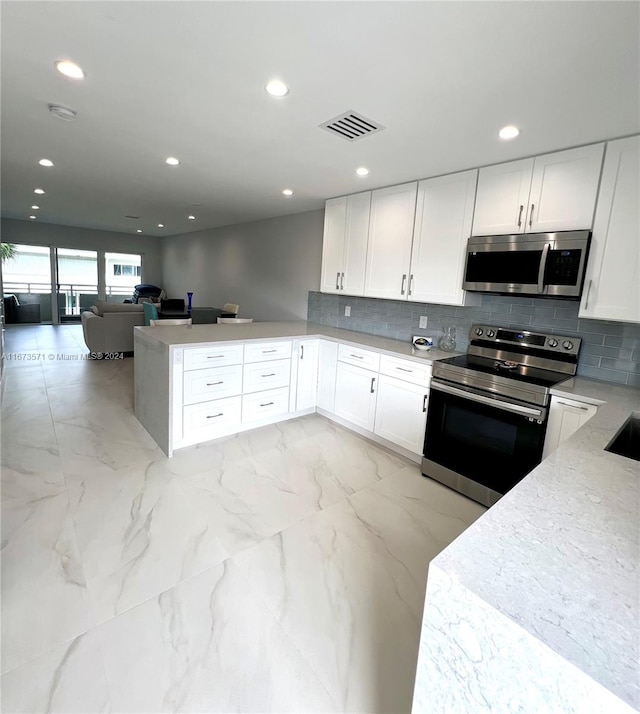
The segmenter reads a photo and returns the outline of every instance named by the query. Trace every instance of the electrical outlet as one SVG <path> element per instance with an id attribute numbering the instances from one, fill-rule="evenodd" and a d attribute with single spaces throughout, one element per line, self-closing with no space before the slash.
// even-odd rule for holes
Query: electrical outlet
<path id="1" fill-rule="evenodd" d="M 345 306 L 344 316 L 349 317 L 351 316 L 351 306 Z"/>
<path id="2" fill-rule="evenodd" d="M 427 327 L 428 320 L 427 316 L 420 316 L 419 321 L 419 328 L 422 329 L 426 329 Z"/>

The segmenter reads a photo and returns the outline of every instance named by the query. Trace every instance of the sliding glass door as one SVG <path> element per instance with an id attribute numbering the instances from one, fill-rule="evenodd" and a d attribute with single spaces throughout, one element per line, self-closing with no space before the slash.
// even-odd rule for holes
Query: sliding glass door
<path id="1" fill-rule="evenodd" d="M 79 322 L 82 310 L 89 310 L 98 298 L 98 252 L 76 249 L 56 248 L 57 268 L 57 299 L 59 323 Z"/>
<path id="2" fill-rule="evenodd" d="M 14 323 L 31 323 L 50 322 L 52 318 L 51 252 L 49 247 L 20 244 L 6 244 L 3 254 L 2 267 L 5 321 L 9 324 Z"/>

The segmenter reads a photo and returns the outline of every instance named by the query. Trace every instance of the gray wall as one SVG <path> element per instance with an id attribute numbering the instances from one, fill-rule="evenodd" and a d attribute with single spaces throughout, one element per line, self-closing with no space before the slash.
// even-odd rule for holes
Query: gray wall
<path id="1" fill-rule="evenodd" d="M 105 251 L 143 254 L 142 265 L 143 274 L 141 281 L 162 286 L 161 239 L 155 237 L 134 235 L 98 230 L 11 219 L 1 219 L 1 241 L 7 243 L 17 243 Z"/>
<path id="2" fill-rule="evenodd" d="M 444 325 L 456 326 L 458 351 L 467 351 L 470 326 L 477 323 L 505 326 L 563 335 L 581 337 L 583 341 L 579 358 L 578 375 L 640 387 L 640 324 L 578 319 L 579 302 L 574 301 L 482 295 L 482 305 L 475 307 L 457 307 L 324 294 L 310 291 L 308 317 L 311 322 L 408 341 L 412 335 L 433 336 L 436 346 Z M 428 327 L 425 331 L 418 328 L 420 316 L 428 316 Z M 344 317 L 344 308 L 351 305 L 351 318 Z"/>
<path id="3" fill-rule="evenodd" d="M 308 290 L 318 290 L 320 279 L 324 210 L 309 212 L 164 238 L 162 253 L 164 287 L 170 297 L 183 297 L 188 290 L 194 293 L 193 306 L 207 306 L 220 307 L 227 302 L 240 304 L 240 316 L 251 317 L 258 321 L 307 319 Z"/>

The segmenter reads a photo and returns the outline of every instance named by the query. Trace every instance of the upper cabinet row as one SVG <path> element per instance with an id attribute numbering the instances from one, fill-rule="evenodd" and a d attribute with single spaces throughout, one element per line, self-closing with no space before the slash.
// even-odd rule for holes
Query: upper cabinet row
<path id="1" fill-rule="evenodd" d="M 470 305 L 479 303 L 479 295 L 461 290 L 467 241 L 470 235 L 591 229 L 603 157 L 604 143 L 538 157 L 334 199 L 326 201 L 321 286 L 323 292 L 441 304 Z"/>

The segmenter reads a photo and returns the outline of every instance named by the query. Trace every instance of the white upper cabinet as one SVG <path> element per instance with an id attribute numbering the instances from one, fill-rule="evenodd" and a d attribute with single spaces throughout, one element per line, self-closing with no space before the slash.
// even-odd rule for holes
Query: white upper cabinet
<path id="1" fill-rule="evenodd" d="M 327 293 L 339 293 L 355 295 L 363 295 L 368 235 L 371 192 L 327 200 L 325 207 L 321 291 Z"/>
<path id="2" fill-rule="evenodd" d="M 511 234 L 523 232 L 525 223 L 534 162 L 532 158 L 479 169 L 479 174 L 473 226 L 473 235 L 488 235 Z"/>
<path id="3" fill-rule="evenodd" d="M 393 299 L 407 299 L 409 275 L 417 190 L 417 181 L 412 183 L 373 191 L 372 194 L 364 296 Z"/>
<path id="4" fill-rule="evenodd" d="M 625 321 L 640 322 L 640 210 L 639 206 L 640 186 L 640 135 L 608 143 L 594 225 L 585 285 L 579 315 L 583 318 L 607 319 Z"/>
<path id="5" fill-rule="evenodd" d="M 480 169 L 472 235 L 513 234 L 528 232 L 548 232 L 591 228 L 600 176 L 604 144 L 598 144 Z"/>
<path id="6" fill-rule="evenodd" d="M 418 185 L 416 216 L 409 283 L 408 300 L 418 302 L 457 305 L 478 304 L 480 296 L 462 290 L 467 241 L 471 233 L 478 171 L 474 170 L 422 181 Z"/>
<path id="7" fill-rule="evenodd" d="M 549 232 L 592 228 L 603 157 L 604 143 L 541 156 L 535 158 L 529 201 L 529 211 L 525 230 L 529 232 Z"/>

